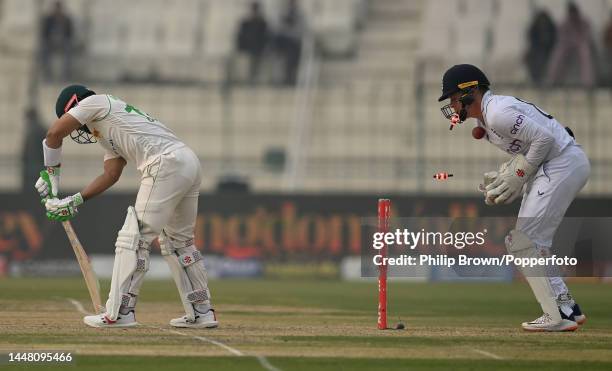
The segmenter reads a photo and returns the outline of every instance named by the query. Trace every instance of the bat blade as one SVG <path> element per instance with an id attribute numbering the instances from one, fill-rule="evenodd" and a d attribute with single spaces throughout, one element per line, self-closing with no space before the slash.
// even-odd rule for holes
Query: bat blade
<path id="1" fill-rule="evenodd" d="M 82 273 L 92 302 L 95 313 L 101 313 L 104 309 L 101 303 L 99 286 L 99 282 L 90 263 L 87 255 L 74 230 L 69 220 L 61 223 L 62 224 L 75 254 Z"/>

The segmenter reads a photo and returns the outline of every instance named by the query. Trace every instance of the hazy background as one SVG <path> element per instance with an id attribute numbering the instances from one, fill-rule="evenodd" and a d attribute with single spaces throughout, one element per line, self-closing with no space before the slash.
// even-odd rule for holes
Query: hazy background
<path id="1" fill-rule="evenodd" d="M 291 274 L 309 276 L 341 277 L 356 276 L 354 260 L 359 258 L 361 217 L 376 215 L 376 199 L 390 196 L 396 216 L 452 216 L 513 215 L 519 205 L 497 209 L 485 208 L 476 189 L 482 173 L 496 168 L 508 156 L 485 141 L 473 140 L 469 121 L 452 131 L 438 109 L 442 74 L 455 63 L 473 63 L 481 67 L 491 80 L 493 92 L 531 100 L 573 130 L 591 160 L 592 174 L 574 209 L 582 216 L 606 216 L 610 207 L 612 171 L 612 95 L 612 51 L 612 0 L 585 0 L 578 2 L 579 17 L 568 20 L 568 2 L 561 0 L 298 0 L 291 12 L 287 0 L 259 1 L 266 32 L 260 31 L 262 22 L 240 29 L 253 1 L 245 0 L 118 1 L 69 0 L 60 2 L 62 18 L 47 18 L 58 6 L 55 1 L 0 0 L 0 272 L 7 274 L 79 274 L 61 227 L 46 221 L 32 185 L 42 165 L 41 139 L 55 118 L 55 100 L 63 85 L 79 82 L 100 93 L 114 94 L 158 119 L 177 133 L 199 155 L 204 173 L 196 238 L 199 246 L 208 257 L 209 267 L 228 267 L 218 276 Z M 114 238 L 139 185 L 139 173 L 129 165 L 120 181 L 105 196 L 84 205 L 74 224 L 100 273 L 110 274 Z M 83 145 L 64 141 L 61 193 L 76 192 L 101 171 L 103 151 L 97 144 Z M 439 182 L 431 178 L 438 171 L 455 174 L 450 180 Z M 152 276 L 168 274 L 162 262 Z M 253 54 L 259 68 L 251 71 Z"/>

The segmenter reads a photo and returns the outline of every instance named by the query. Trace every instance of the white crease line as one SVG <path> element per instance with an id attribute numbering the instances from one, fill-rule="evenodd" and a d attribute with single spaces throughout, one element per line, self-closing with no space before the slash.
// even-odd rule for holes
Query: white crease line
<path id="1" fill-rule="evenodd" d="M 163 329 L 163 328 L 152 326 L 145 326 L 147 327 L 169 332 L 174 334 L 193 338 L 200 341 L 207 342 L 222 348 L 226 350 L 236 356 L 241 357 L 246 355 L 239 350 L 231 347 L 218 341 L 204 337 L 200 336 L 195 336 L 187 334 L 174 330 Z M 262 356 L 255 356 L 255 357 L 261 365 L 264 368 L 269 371 L 282 371 L 282 370 L 274 366 L 268 361 L 266 357 Z M 78 301 L 71 298 L 66 298 L 81 314 L 89 315 L 90 313 L 86 311 L 82 304 Z"/>
<path id="2" fill-rule="evenodd" d="M 68 301 L 81 313 L 87 315 L 91 314 L 90 313 L 86 311 L 82 304 L 78 301 L 74 299 L 70 298 L 67 298 Z"/>
<path id="3" fill-rule="evenodd" d="M 238 350 L 220 342 L 215 340 L 200 336 L 195 336 L 187 334 L 174 330 L 169 330 L 161 328 L 150 326 L 162 331 L 166 331 L 175 334 L 183 336 L 191 337 L 200 341 L 207 342 L 220 347 L 237 356 L 244 356 L 244 353 Z"/>
<path id="4" fill-rule="evenodd" d="M 471 350 L 482 355 L 489 357 L 493 359 L 499 360 L 503 360 L 503 357 L 497 355 L 489 352 L 474 348 L 471 348 Z"/>
<path id="5" fill-rule="evenodd" d="M 165 331 L 179 335 L 193 338 L 201 341 L 210 343 L 220 347 L 235 355 L 239 357 L 245 356 L 245 354 L 239 350 L 231 347 L 225 344 L 215 340 L 200 336 L 195 336 L 187 334 L 174 330 L 169 330 L 157 327 L 150 326 L 151 328 L 155 328 L 162 331 Z M 272 365 L 264 356 L 257 355 L 253 357 L 255 357 L 261 365 L 264 368 L 269 371 L 282 371 L 282 370 Z"/>
<path id="6" fill-rule="evenodd" d="M 187 334 L 174 330 L 169 330 L 154 326 L 147 326 L 145 327 L 153 328 L 158 330 L 165 331 L 179 335 L 189 337 L 205 342 L 207 342 L 220 347 L 237 356 L 245 356 L 242 352 L 236 349 L 215 340 L 200 336 L 194 336 Z M 82 304 L 78 301 L 71 298 L 66 299 L 81 313 L 86 315 L 90 314 L 84 308 Z"/>
<path id="7" fill-rule="evenodd" d="M 268 361 L 266 357 L 262 356 L 256 356 L 257 359 L 262 366 L 263 367 L 269 371 L 282 371 L 282 370 L 274 366 Z"/>

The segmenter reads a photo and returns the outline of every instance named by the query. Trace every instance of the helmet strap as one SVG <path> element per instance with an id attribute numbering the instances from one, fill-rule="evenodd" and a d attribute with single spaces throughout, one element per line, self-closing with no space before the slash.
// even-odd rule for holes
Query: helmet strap
<path id="1" fill-rule="evenodd" d="M 462 108 L 459 113 L 459 116 L 460 122 L 464 122 L 467 118 L 467 111 L 464 106 Z"/>
<path id="2" fill-rule="evenodd" d="M 467 112 L 467 108 L 473 103 L 475 99 L 473 95 L 473 89 L 471 88 L 463 92 L 460 98 L 459 99 L 459 103 L 460 101 L 462 107 L 460 111 L 459 112 L 459 118 L 461 122 L 464 122 L 467 118 L 468 113 Z"/>

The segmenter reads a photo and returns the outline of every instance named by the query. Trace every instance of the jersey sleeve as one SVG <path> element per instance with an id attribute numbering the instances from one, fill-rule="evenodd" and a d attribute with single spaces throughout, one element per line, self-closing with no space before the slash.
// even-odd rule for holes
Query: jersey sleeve
<path id="1" fill-rule="evenodd" d="M 103 161 L 105 162 L 109 160 L 121 157 L 120 155 L 113 152 L 109 150 L 106 150 L 104 155 L 104 159 Z"/>
<path id="2" fill-rule="evenodd" d="M 92 122 L 101 120 L 109 114 L 111 107 L 110 99 L 105 95 L 94 95 L 84 99 L 77 105 L 67 112 L 83 125 L 86 125 Z"/>
<path id="3" fill-rule="evenodd" d="M 492 121 L 494 129 L 504 136 L 513 140 L 517 140 L 529 146 L 527 153 L 525 153 L 526 160 L 531 164 L 538 167 L 544 161 L 554 145 L 555 139 L 553 134 L 545 127 L 537 123 L 519 111 L 515 110 L 511 106 L 493 114 L 494 118 Z"/>

